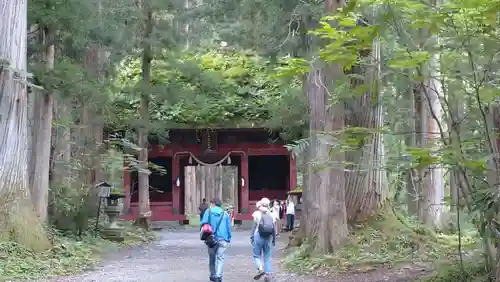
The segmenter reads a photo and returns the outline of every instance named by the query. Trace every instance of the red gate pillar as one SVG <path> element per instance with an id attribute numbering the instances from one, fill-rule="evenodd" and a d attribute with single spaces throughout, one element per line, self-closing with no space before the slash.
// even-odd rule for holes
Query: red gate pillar
<path id="1" fill-rule="evenodd" d="M 244 153 L 241 157 L 241 177 L 239 183 L 240 181 L 240 198 L 241 200 L 240 213 L 245 214 L 249 213 L 249 188 L 248 183 L 249 185 L 248 176 L 248 157 L 246 153 Z"/>
<path id="2" fill-rule="evenodd" d="M 180 169 L 179 165 L 180 165 L 179 157 L 175 154 L 172 159 L 172 212 L 175 216 L 176 215 L 180 214 L 180 205 L 181 201 L 180 196 L 181 198 L 180 187 L 180 177 L 179 173 Z"/>
<path id="3" fill-rule="evenodd" d="M 129 169 L 128 162 L 124 162 L 123 175 L 124 194 L 125 196 L 124 201 L 124 205 L 122 213 L 124 214 L 128 214 L 130 210 L 131 194 L 132 187 L 130 171 Z"/>

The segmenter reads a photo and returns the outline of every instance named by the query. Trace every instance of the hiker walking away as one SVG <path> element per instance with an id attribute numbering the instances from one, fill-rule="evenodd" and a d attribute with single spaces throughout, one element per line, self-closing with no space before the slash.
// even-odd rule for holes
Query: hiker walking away
<path id="1" fill-rule="evenodd" d="M 207 203 L 205 198 L 203 198 L 202 201 L 199 206 L 200 221 L 200 223 L 203 217 L 204 213 L 209 207 Z"/>
<path id="2" fill-rule="evenodd" d="M 256 210 L 252 213 L 252 217 L 255 222 L 256 218 L 260 213 L 259 208 L 261 207 L 261 203 L 259 200 L 256 204 Z"/>
<path id="3" fill-rule="evenodd" d="M 230 218 L 223 208 L 221 208 L 222 204 L 221 199 L 214 199 L 213 202 L 214 206 L 204 212 L 203 216 L 200 222 L 201 228 L 201 240 L 203 240 L 207 246 L 209 257 L 209 277 L 210 281 L 221 282 L 223 277 L 224 257 L 226 249 L 229 247 L 232 237 Z"/>
<path id="4" fill-rule="evenodd" d="M 270 202 L 268 198 L 264 198 L 259 202 L 260 204 L 254 218 L 253 226 L 252 227 L 251 240 L 253 247 L 253 259 L 254 263 L 257 268 L 257 273 L 254 277 L 254 280 L 258 280 L 264 276 L 266 281 L 270 281 L 271 275 L 272 246 L 275 246 L 276 232 L 274 221 L 274 218 L 270 211 Z"/>
<path id="5" fill-rule="evenodd" d="M 295 206 L 293 202 L 291 197 L 289 196 L 286 203 L 286 211 L 287 229 L 289 231 L 293 231 L 295 218 Z"/>
<path id="6" fill-rule="evenodd" d="M 273 200 L 273 203 L 271 208 L 271 212 L 273 216 L 275 225 L 276 233 L 276 235 L 279 235 L 280 231 L 280 204 L 278 200 Z"/>

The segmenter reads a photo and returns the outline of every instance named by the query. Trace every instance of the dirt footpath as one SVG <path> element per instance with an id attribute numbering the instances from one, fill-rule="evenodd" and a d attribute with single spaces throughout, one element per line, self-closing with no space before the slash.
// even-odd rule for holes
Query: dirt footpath
<path id="1" fill-rule="evenodd" d="M 208 257 L 206 247 L 199 239 L 197 230 L 162 230 L 160 234 L 160 238 L 155 242 L 148 245 L 134 248 L 111 255 L 103 264 L 90 271 L 74 276 L 51 279 L 44 282 L 67 282 L 71 281 L 86 282 L 166 282 L 208 282 Z M 249 231 L 234 231 L 233 236 L 233 241 L 226 254 L 223 282 L 239 282 L 252 281 L 256 270 L 252 263 L 251 249 L 249 237 Z M 327 277 L 321 278 L 305 277 L 281 271 L 278 265 L 278 260 L 275 258 L 273 272 L 273 281 L 278 282 L 292 281 L 297 282 L 328 282 L 332 281 L 357 282 L 368 281 L 372 282 L 383 281 L 415 281 L 415 277 L 412 273 L 377 270 L 372 272 L 355 274 L 343 277 Z M 276 248 L 276 252 L 281 253 L 279 249 L 283 248 L 283 242 L 278 242 Z"/>

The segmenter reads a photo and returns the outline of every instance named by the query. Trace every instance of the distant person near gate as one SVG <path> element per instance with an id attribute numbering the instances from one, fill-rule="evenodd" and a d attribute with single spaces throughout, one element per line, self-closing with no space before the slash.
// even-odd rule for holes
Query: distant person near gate
<path id="1" fill-rule="evenodd" d="M 200 221 L 200 223 L 203 217 L 204 213 L 209 207 L 207 203 L 205 198 L 203 198 L 202 201 L 199 206 Z"/>
<path id="2" fill-rule="evenodd" d="M 221 207 L 222 203 L 220 199 L 214 199 L 213 202 L 214 206 L 204 212 L 203 216 L 200 222 L 201 228 L 200 236 L 207 246 L 209 257 L 209 277 L 210 281 L 218 282 L 222 282 L 223 275 L 224 259 L 225 252 L 231 242 L 232 236 L 230 218 L 226 211 Z"/>
<path id="3" fill-rule="evenodd" d="M 281 226 L 280 219 L 280 211 L 281 209 L 279 201 L 275 199 L 272 203 L 270 209 L 275 221 L 276 236 L 279 236 L 280 232 L 280 224 Z"/>
<path id="4" fill-rule="evenodd" d="M 293 231 L 295 218 L 295 205 L 291 197 L 288 197 L 287 201 L 286 202 L 286 213 L 287 227 L 288 231 Z"/>

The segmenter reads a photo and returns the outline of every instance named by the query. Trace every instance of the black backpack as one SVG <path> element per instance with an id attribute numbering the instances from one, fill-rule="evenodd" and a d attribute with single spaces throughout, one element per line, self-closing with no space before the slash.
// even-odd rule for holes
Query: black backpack
<path id="1" fill-rule="evenodd" d="M 258 225 L 258 229 L 259 235 L 263 238 L 268 238 L 274 234 L 274 219 L 272 215 L 268 212 L 266 213 L 262 213 L 261 218 Z"/>

